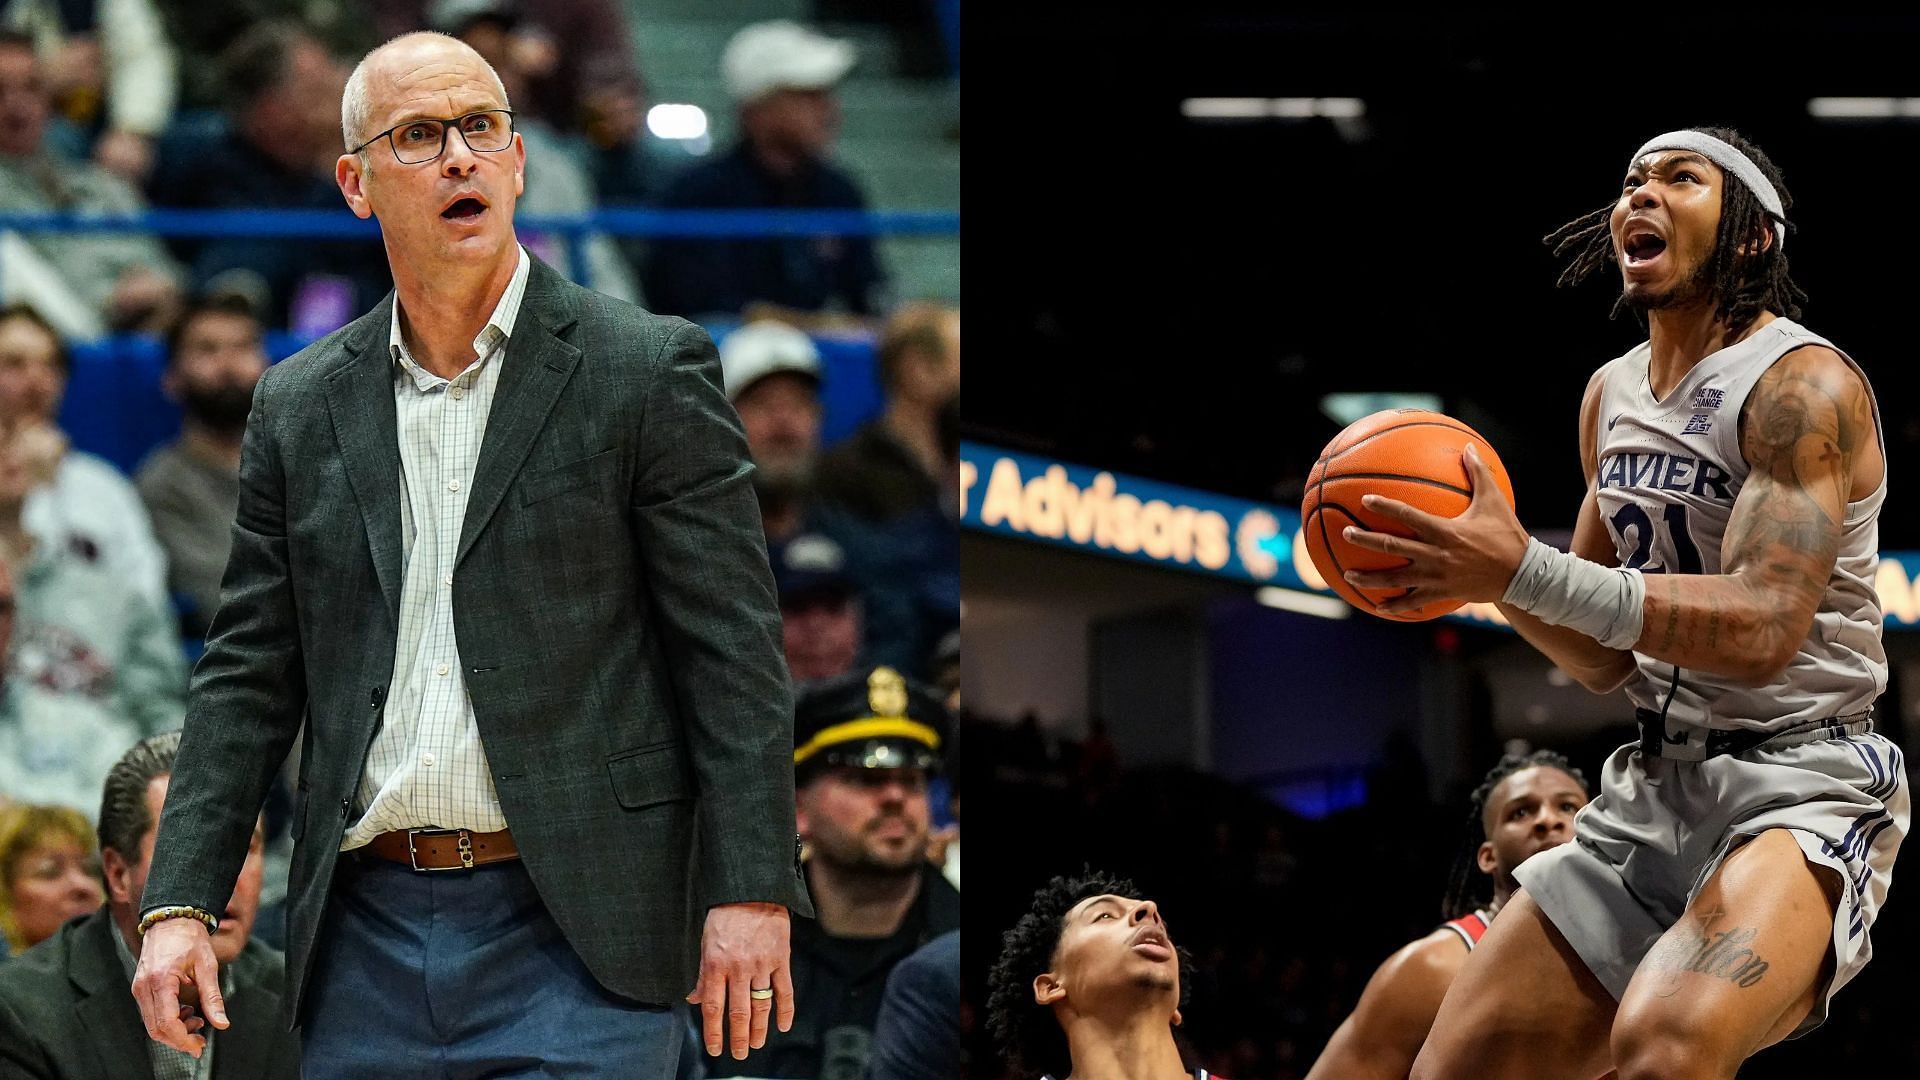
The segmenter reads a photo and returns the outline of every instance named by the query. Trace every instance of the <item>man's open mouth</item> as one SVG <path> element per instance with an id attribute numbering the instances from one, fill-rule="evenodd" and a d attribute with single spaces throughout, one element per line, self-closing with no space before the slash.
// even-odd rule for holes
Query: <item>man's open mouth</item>
<path id="1" fill-rule="evenodd" d="M 441 215 L 444 219 L 456 221 L 475 221 L 487 211 L 486 205 L 475 197 L 461 197 L 442 210 Z"/>
<path id="2" fill-rule="evenodd" d="M 1666 250 L 1668 242 L 1653 232 L 1638 232 L 1628 237 L 1623 244 L 1623 252 L 1628 266 L 1637 266 L 1650 263 Z"/>

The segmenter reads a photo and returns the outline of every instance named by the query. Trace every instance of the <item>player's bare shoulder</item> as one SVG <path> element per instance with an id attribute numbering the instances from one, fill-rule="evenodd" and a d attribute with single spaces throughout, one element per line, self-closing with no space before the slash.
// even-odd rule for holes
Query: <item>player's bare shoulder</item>
<path id="1" fill-rule="evenodd" d="M 1459 934 L 1444 926 L 1400 948 L 1382 963 L 1373 978 L 1396 996 L 1406 995 L 1415 999 L 1430 995 L 1436 1004 L 1468 958 L 1470 950 Z"/>
<path id="2" fill-rule="evenodd" d="M 1861 372 L 1834 348 L 1809 343 L 1784 354 L 1760 376 L 1741 411 L 1740 440 L 1743 457 L 1756 472 L 1800 483 L 1837 483 L 1841 490 L 1857 493 L 1864 478 L 1869 492 L 1877 481 L 1881 460 L 1872 395 Z M 1859 465 L 1871 466 L 1863 478 Z"/>

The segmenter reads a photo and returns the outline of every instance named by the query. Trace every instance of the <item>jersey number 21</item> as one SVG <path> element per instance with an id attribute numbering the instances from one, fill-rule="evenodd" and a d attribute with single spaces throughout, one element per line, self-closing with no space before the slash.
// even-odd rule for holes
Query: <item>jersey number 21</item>
<path id="1" fill-rule="evenodd" d="M 1702 561 L 1697 547 L 1689 532 L 1686 506 L 1675 503 L 1665 504 L 1663 516 L 1673 555 L 1672 566 L 1648 565 L 1654 547 L 1654 525 L 1646 509 L 1634 502 L 1626 502 L 1614 513 L 1609 522 L 1619 547 L 1623 549 L 1627 546 L 1631 529 L 1633 550 L 1625 558 L 1624 567 L 1648 573 L 1675 572 L 1689 574 L 1703 574 Z"/>

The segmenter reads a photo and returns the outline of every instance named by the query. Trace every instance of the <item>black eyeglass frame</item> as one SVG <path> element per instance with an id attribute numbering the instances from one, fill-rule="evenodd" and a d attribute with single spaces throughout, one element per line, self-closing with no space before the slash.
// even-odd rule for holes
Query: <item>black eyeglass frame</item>
<path id="1" fill-rule="evenodd" d="M 470 151 L 477 153 L 498 153 L 510 148 L 513 144 L 515 111 L 508 109 L 482 109 L 449 119 L 427 118 L 415 118 L 397 124 L 362 143 L 348 152 L 357 154 L 379 141 L 386 138 L 397 163 L 412 165 L 433 163 L 445 154 L 449 130 L 457 130 Z M 433 156 L 415 161 L 408 161 L 401 157 L 396 144 L 392 142 L 391 135 L 400 128 L 429 123 L 441 124 L 439 148 Z M 473 146 L 462 127 L 455 127 L 471 117 L 496 113 L 505 115 L 509 138 L 504 146 L 490 150 L 484 150 Z"/>

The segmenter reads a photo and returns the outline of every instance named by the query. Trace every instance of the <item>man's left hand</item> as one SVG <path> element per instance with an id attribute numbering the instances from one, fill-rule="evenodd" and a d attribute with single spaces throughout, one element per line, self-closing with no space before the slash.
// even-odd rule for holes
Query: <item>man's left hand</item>
<path id="1" fill-rule="evenodd" d="M 762 1048 L 767 1037 L 770 1015 L 776 1017 L 779 1031 L 789 1031 L 795 1014 L 790 969 L 790 917 L 787 908 L 776 903 L 744 902 L 713 906 L 708 912 L 703 932 L 699 983 L 686 1000 L 701 1006 L 706 1053 L 716 1057 L 722 1052 L 724 1016 L 732 1057 L 744 1060 L 749 1048 Z M 773 995 L 754 998 L 751 991 L 771 988 Z"/>
<path id="2" fill-rule="evenodd" d="M 1369 494 L 1361 502 L 1367 510 L 1407 527 L 1414 535 L 1410 538 L 1348 526 L 1342 537 L 1356 546 L 1409 560 L 1406 566 L 1388 570 L 1347 572 L 1344 579 L 1357 588 L 1369 590 L 1413 590 L 1408 595 L 1376 605 L 1384 612 L 1395 613 L 1414 609 L 1446 597 L 1472 602 L 1492 602 L 1502 599 L 1525 553 L 1529 536 L 1499 489 L 1491 471 L 1470 446 L 1462 455 L 1473 491 L 1469 507 L 1456 518 L 1440 517 L 1387 497 Z"/>

